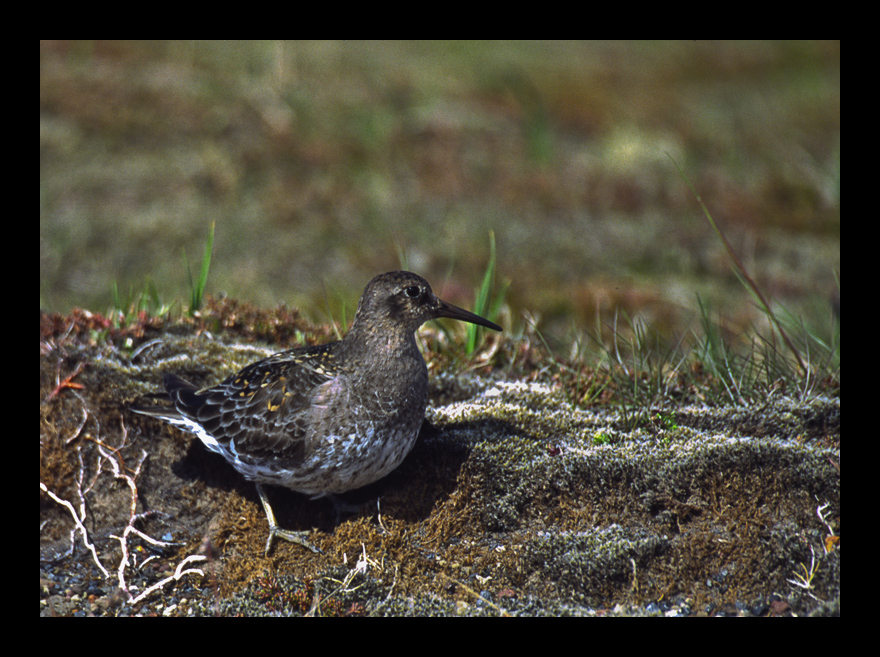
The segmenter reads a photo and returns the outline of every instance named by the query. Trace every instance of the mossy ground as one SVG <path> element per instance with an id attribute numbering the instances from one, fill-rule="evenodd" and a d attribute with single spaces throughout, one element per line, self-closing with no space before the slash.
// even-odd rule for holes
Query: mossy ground
<path id="1" fill-rule="evenodd" d="M 163 371 L 178 371 L 201 383 L 213 382 L 271 351 L 291 346 L 271 339 L 285 319 L 285 332 L 309 342 L 328 340 L 331 329 L 309 327 L 287 309 L 267 313 L 227 301 L 212 300 L 200 317 L 167 325 L 155 319 L 117 330 L 92 313 L 41 318 L 41 482 L 78 509 L 81 490 L 90 537 L 111 577 L 103 578 L 77 536 L 77 551 L 67 557 L 73 525 L 69 511 L 41 493 L 41 559 L 44 575 L 43 613 L 148 614 L 279 613 L 372 614 L 541 614 L 654 613 L 686 609 L 690 613 L 839 613 L 839 542 L 840 494 L 840 398 L 817 396 L 804 403 L 782 395 L 761 406 L 670 405 L 657 415 L 663 419 L 631 429 L 610 404 L 584 408 L 569 402 L 569 391 L 549 376 L 533 376 L 551 365 L 540 353 L 531 353 L 532 375 L 497 367 L 522 356 L 521 346 L 501 337 L 490 362 L 472 368 L 427 349 L 433 376 L 431 404 L 420 440 L 403 465 L 383 481 L 344 497 L 361 509 L 336 525 L 333 506 L 281 489 L 269 489 L 278 520 L 285 528 L 307 530 L 322 555 L 280 541 L 268 557 L 262 555 L 267 526 L 254 487 L 191 436 L 127 411 L 126 404 L 159 388 Z M 138 530 L 175 545 L 159 548 L 130 535 L 125 579 L 133 595 L 171 573 L 186 554 L 205 554 L 204 577 L 189 575 L 132 606 L 119 590 L 120 537 L 130 518 L 131 489 L 112 474 L 97 445 L 102 444 L 130 475 L 142 463 L 136 477 Z M 437 344 L 440 334 L 428 327 L 420 337 L 425 346 Z M 59 381 L 82 365 L 70 388 L 56 389 Z M 806 589 L 793 584 L 804 573 L 813 574 Z"/>

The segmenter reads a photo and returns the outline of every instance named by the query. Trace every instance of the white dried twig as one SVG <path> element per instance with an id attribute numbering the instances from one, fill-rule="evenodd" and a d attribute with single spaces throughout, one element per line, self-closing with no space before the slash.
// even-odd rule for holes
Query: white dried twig
<path id="1" fill-rule="evenodd" d="M 105 577 L 109 578 L 110 574 L 103 565 L 98 557 L 95 547 L 90 541 L 88 537 L 88 532 L 77 513 L 70 502 L 59 497 L 47 488 L 41 481 L 39 487 L 55 501 L 68 509 L 75 523 L 75 529 L 72 533 L 71 539 L 72 545 L 74 540 L 73 535 L 78 530 L 82 535 L 84 545 L 92 554 L 94 560 L 100 570 L 101 570 Z"/>
<path id="2" fill-rule="evenodd" d="M 200 569 L 192 569 L 182 570 L 185 565 L 191 562 L 202 561 L 207 560 L 207 557 L 203 555 L 190 555 L 183 560 L 177 567 L 174 574 L 154 584 L 146 589 L 139 595 L 128 600 L 132 604 L 137 604 L 153 592 L 165 586 L 168 582 L 180 580 L 184 575 L 191 574 L 197 574 L 204 577 L 204 571 Z"/>
<path id="3" fill-rule="evenodd" d="M 122 427 L 123 435 L 122 444 L 112 449 L 86 433 L 86 439 L 94 443 L 100 455 L 94 475 L 86 486 L 86 470 L 81 450 L 77 445 L 77 456 L 80 468 L 75 478 L 80 510 L 76 510 L 71 502 L 61 498 L 41 482 L 39 487 L 56 502 L 68 509 L 75 526 L 71 533 L 71 548 L 69 554 L 74 552 L 76 532 L 80 533 L 85 546 L 91 553 L 96 564 L 106 578 L 111 578 L 110 571 L 102 564 L 94 545 L 90 540 L 84 521 L 87 513 L 86 494 L 93 488 L 104 469 L 104 462 L 108 463 L 113 476 L 126 482 L 130 491 L 129 518 L 121 536 L 109 535 L 120 542 L 122 554 L 117 570 L 117 577 L 120 589 L 127 595 L 130 604 L 135 604 L 172 581 L 176 581 L 188 574 L 205 575 L 201 569 L 183 569 L 188 563 L 207 560 L 204 555 L 189 555 L 177 567 L 174 574 L 152 585 L 135 597 L 126 583 L 125 570 L 130 565 L 128 543 L 130 535 L 134 534 L 146 542 L 159 547 L 171 547 L 179 544 L 159 540 L 151 537 L 135 527 L 135 523 L 156 513 L 152 511 L 137 514 L 138 493 L 136 481 L 148 456 L 144 449 L 133 472 L 126 468 L 119 453 L 127 444 L 127 430 L 123 422 Z M 89 414 L 84 410 L 84 418 L 73 437 L 80 436 Z M 145 562 L 156 557 L 149 557 Z"/>

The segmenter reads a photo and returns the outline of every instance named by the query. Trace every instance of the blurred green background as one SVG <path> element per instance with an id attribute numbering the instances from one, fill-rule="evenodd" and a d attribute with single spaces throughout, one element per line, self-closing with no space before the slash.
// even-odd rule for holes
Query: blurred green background
<path id="1" fill-rule="evenodd" d="M 154 282 L 166 301 L 190 298 L 182 251 L 196 274 L 212 221 L 217 226 L 208 290 L 269 307 L 282 302 L 303 308 L 316 322 L 350 317 L 361 291 L 372 275 L 405 265 L 429 279 L 437 292 L 457 305 L 470 305 L 488 260 L 489 231 L 495 231 L 498 283 L 510 281 L 507 297 L 513 326 L 527 314 L 555 346 L 621 311 L 664 334 L 682 333 L 698 323 L 697 294 L 737 330 L 764 321 L 671 160 L 680 163 L 766 295 L 812 324 L 828 324 L 832 305 L 839 304 L 840 230 L 840 43 L 834 42 L 352 42 L 40 41 L 40 299 L 41 309 L 64 312 L 75 306 L 103 312 L 111 307 L 114 281 L 121 291 Z"/>

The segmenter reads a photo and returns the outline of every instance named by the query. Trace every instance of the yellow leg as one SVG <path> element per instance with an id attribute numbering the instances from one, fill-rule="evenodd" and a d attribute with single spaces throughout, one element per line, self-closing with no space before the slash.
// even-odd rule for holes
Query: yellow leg
<path id="1" fill-rule="evenodd" d="M 304 536 L 309 532 L 297 532 L 280 529 L 278 526 L 264 490 L 260 483 L 256 483 L 257 490 L 269 524 L 269 534 L 266 545 L 265 552 L 266 556 L 270 552 L 275 536 L 307 548 L 316 553 L 322 553 L 322 551 L 310 543 Z"/>

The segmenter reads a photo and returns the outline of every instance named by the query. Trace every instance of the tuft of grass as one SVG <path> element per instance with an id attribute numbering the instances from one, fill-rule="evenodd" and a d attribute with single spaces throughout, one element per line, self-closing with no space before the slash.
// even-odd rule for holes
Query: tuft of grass
<path id="1" fill-rule="evenodd" d="M 682 374 L 689 352 L 681 339 L 671 341 L 667 347 L 662 347 L 659 334 L 649 335 L 643 323 L 624 314 L 624 319 L 629 327 L 627 339 L 618 329 L 619 315 L 616 311 L 611 329 L 612 343 L 607 345 L 602 338 L 602 324 L 597 320 L 596 335 L 592 338 L 601 348 L 601 367 L 607 371 L 612 398 L 617 400 L 620 409 L 622 423 L 626 431 L 650 424 L 662 409 L 680 396 Z"/>
<path id="2" fill-rule="evenodd" d="M 112 286 L 113 307 L 110 314 L 114 317 L 114 322 L 119 326 L 127 325 L 136 320 L 138 314 L 145 312 L 151 316 L 160 317 L 167 315 L 175 305 L 164 303 L 154 283 L 148 279 L 141 291 L 137 292 L 130 286 L 127 294 L 123 296 L 120 292 L 115 279 Z M 188 313 L 191 317 L 202 307 L 210 266 L 215 228 L 213 221 L 208 236 L 198 277 L 194 282 L 185 250 L 183 252 L 183 259 L 190 290 L 190 302 Z"/>
<path id="3" fill-rule="evenodd" d="M 494 231 L 489 231 L 489 245 L 490 251 L 486 269 L 484 273 L 480 287 L 477 291 L 473 312 L 493 322 L 497 318 L 504 300 L 510 281 L 505 281 L 500 291 L 494 298 L 490 297 L 494 283 L 496 260 L 496 252 Z M 484 329 L 477 325 L 468 323 L 466 327 L 466 352 L 469 356 L 476 350 L 479 339 Z"/>
<path id="4" fill-rule="evenodd" d="M 621 317 L 616 311 L 612 323 L 604 324 L 598 314 L 595 329 L 586 335 L 600 348 L 595 356 L 597 371 L 590 376 L 582 364 L 586 356 L 578 341 L 568 361 L 555 360 L 567 388 L 580 390 L 583 386 L 565 374 L 577 372 L 579 362 L 582 373 L 603 382 L 600 396 L 575 400 L 577 404 L 610 403 L 617 407 L 624 430 L 663 425 L 672 416 L 669 411 L 674 404 L 687 403 L 740 406 L 769 404 L 775 395 L 791 395 L 804 401 L 821 394 L 839 395 L 840 369 L 839 316 L 829 307 L 830 320 L 826 328 L 810 327 L 783 308 L 773 312 L 769 328 L 757 328 L 731 338 L 710 307 L 698 296 L 699 328 L 677 339 L 664 338 L 657 333 L 649 334 L 642 322 L 623 313 L 624 326 L 618 327 Z M 754 296 L 763 300 L 770 313 L 766 297 L 759 289 Z M 751 286 L 745 276 L 741 276 L 744 285 Z"/>
<path id="5" fill-rule="evenodd" d="M 600 347 L 598 368 L 608 377 L 605 399 L 619 407 L 624 430 L 656 424 L 658 419 L 671 417 L 668 411 L 672 405 L 682 402 L 741 406 L 767 404 L 775 395 L 784 394 L 806 399 L 819 394 L 839 394 L 839 333 L 832 322 L 832 340 L 823 340 L 794 319 L 782 317 L 792 345 L 798 345 L 802 352 L 802 361 L 794 359 L 774 328 L 769 331 L 753 330 L 745 348 L 733 346 L 707 304 L 698 297 L 700 328 L 676 341 L 668 341 L 661 348 L 661 336 L 648 333 L 640 322 L 624 315 L 627 326 L 619 329 L 617 313 L 610 327 L 599 325 L 591 338 Z M 611 330 L 611 340 L 607 344 L 603 339 L 603 328 Z"/>
<path id="6" fill-rule="evenodd" d="M 162 299 L 155 284 L 148 279 L 141 291 L 135 292 L 133 287 L 129 286 L 128 292 L 124 297 L 120 294 L 116 280 L 112 285 L 112 292 L 113 306 L 108 315 L 113 318 L 116 328 L 129 325 L 137 320 L 139 314 L 144 312 L 153 317 L 162 317 L 170 313 L 173 305 L 165 304 Z"/>
<path id="7" fill-rule="evenodd" d="M 776 316 L 760 288 L 750 275 L 747 270 L 723 232 L 717 224 L 697 191 L 688 177 L 672 156 L 667 153 L 667 155 L 678 170 L 680 174 L 695 196 L 712 228 L 722 243 L 735 266 L 741 281 L 743 281 L 746 287 L 758 300 L 763 311 L 776 328 L 781 338 L 797 362 L 804 374 L 808 375 L 809 371 L 803 361 L 799 352 L 792 343 L 787 333 Z"/>
<path id="8" fill-rule="evenodd" d="M 198 279 L 194 283 L 185 250 L 183 252 L 184 265 L 187 273 L 189 287 L 191 292 L 190 299 L 189 313 L 191 317 L 201 308 L 208 277 L 210 266 L 215 227 L 215 222 L 212 222 L 204 252 Z"/>
<path id="9" fill-rule="evenodd" d="M 774 329 L 768 336 L 757 330 L 753 334 L 749 353 L 744 356 L 736 354 L 720 337 L 709 317 L 708 309 L 698 299 L 704 331 L 699 350 L 701 361 L 723 386 L 727 398 L 736 405 L 763 400 L 768 395 L 782 389 L 803 399 L 815 394 L 823 385 L 839 385 L 839 329 L 832 313 L 829 340 L 820 339 L 816 331 L 805 326 L 803 322 L 784 309 L 777 313 L 746 268 L 687 176 L 671 156 L 669 157 L 694 194 L 704 214 L 730 257 L 740 281 L 753 296 Z"/>

